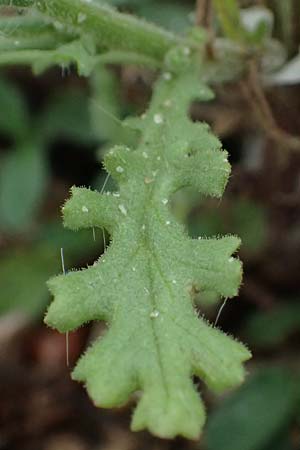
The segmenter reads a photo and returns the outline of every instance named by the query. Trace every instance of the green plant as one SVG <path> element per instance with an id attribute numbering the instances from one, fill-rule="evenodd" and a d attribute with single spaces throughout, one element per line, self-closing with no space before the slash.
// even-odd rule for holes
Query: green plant
<path id="1" fill-rule="evenodd" d="M 265 367 L 257 371 L 235 392 L 220 405 L 209 418 L 205 436 L 206 445 L 208 450 L 218 450 L 222 448 L 226 450 L 263 450 L 292 448 L 286 436 L 289 423 L 295 415 L 299 396 L 296 379 L 287 368 L 277 366 L 273 367 Z M 229 428 L 234 427 L 235 433 L 228 432 Z"/>
<path id="2" fill-rule="evenodd" d="M 91 396 L 97 405 L 105 407 L 119 406 L 128 400 L 131 393 L 141 389 L 142 396 L 134 413 L 132 430 L 147 428 L 160 437 L 173 437 L 179 434 L 189 438 L 198 438 L 205 416 L 204 408 L 191 378 L 194 374 L 203 379 L 210 388 L 218 392 L 240 383 L 244 376 L 243 362 L 250 358 L 250 352 L 242 345 L 208 324 L 196 314 L 193 304 L 194 295 L 199 292 L 227 297 L 236 296 L 241 278 L 241 264 L 233 255 L 241 242 L 234 236 L 211 239 L 191 239 L 174 218 L 168 204 L 173 193 L 186 186 L 193 187 L 203 195 L 222 196 L 230 171 L 227 155 L 206 124 L 192 123 L 187 114 L 192 100 L 208 101 L 213 95 L 206 84 L 207 79 L 214 76 L 213 65 L 205 65 L 205 36 L 195 29 L 187 37 L 179 37 L 116 11 L 96 1 L 64 0 L 17 0 L 1 3 L 29 9 L 32 16 L 12 19 L 19 24 L 15 29 L 11 25 L 12 18 L 3 19 L 10 30 L 0 62 L 24 62 L 32 64 L 37 72 L 51 65 L 76 63 L 81 75 L 90 75 L 100 63 L 131 62 L 161 69 L 149 108 L 142 117 L 126 120 L 124 125 L 139 130 L 139 144 L 134 148 L 117 145 L 105 155 L 105 167 L 118 184 L 118 191 L 100 194 L 84 188 L 73 188 L 71 198 L 63 208 L 65 226 L 72 229 L 103 227 L 112 235 L 112 242 L 105 254 L 89 268 L 53 278 L 48 284 L 55 298 L 46 315 L 46 322 L 64 333 L 92 320 L 105 320 L 109 326 L 105 337 L 95 343 L 80 360 L 73 373 L 73 378 L 85 382 Z M 37 42 L 41 29 L 45 39 Z"/>
<path id="3" fill-rule="evenodd" d="M 201 376 L 212 389 L 221 390 L 240 382 L 244 376 L 240 363 L 249 357 L 248 350 L 195 317 L 190 298 L 194 291 L 212 291 L 227 297 L 236 295 L 241 273 L 239 262 L 230 256 L 240 243 L 236 237 L 207 240 L 193 240 L 187 237 L 171 215 L 167 205 L 171 194 L 182 186 L 191 185 L 204 194 L 220 196 L 230 171 L 225 152 L 220 151 L 220 144 L 204 124 L 192 124 L 185 114 L 190 100 L 196 96 L 206 99 L 210 93 L 190 70 L 169 80 L 164 74 L 157 85 L 151 105 L 143 119 L 137 119 L 132 124 L 141 129 L 141 144 L 133 151 L 126 147 L 115 147 L 106 155 L 105 164 L 107 169 L 119 183 L 120 190 L 109 195 L 76 188 L 72 189 L 72 197 L 64 207 L 65 226 L 73 229 L 96 226 L 105 227 L 112 235 L 113 241 L 108 251 L 95 265 L 86 270 L 55 278 L 48 284 L 56 299 L 47 311 L 46 322 L 62 331 L 73 329 L 90 320 L 101 319 L 108 322 L 110 329 L 104 339 L 94 345 L 81 360 L 73 374 L 74 378 L 86 382 L 88 390 L 96 403 L 103 406 L 116 406 L 127 400 L 130 393 L 141 388 L 145 393 L 133 417 L 133 429 L 149 428 L 156 434 L 167 437 L 180 433 L 189 437 L 196 437 L 205 415 L 190 379 L 191 374 Z M 72 305 L 73 315 L 68 314 Z"/>
<path id="4" fill-rule="evenodd" d="M 0 124 L 0 130 L 7 138 L 12 140 L 11 150 L 1 155 L 0 178 L 0 230 L 10 234 L 27 234 L 37 222 L 37 215 L 45 195 L 50 176 L 47 155 L 47 149 L 58 136 L 68 138 L 80 143 L 87 143 L 97 139 L 96 134 L 92 130 L 89 121 L 89 105 L 86 97 L 75 88 L 56 93 L 47 106 L 38 114 L 30 114 L 25 100 L 15 85 L 2 78 L 0 82 L 0 96 L 4 114 L 1 115 Z"/>

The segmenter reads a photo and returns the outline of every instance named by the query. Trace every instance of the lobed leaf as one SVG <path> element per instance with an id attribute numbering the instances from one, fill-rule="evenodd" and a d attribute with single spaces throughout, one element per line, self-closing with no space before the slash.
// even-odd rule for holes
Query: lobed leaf
<path id="1" fill-rule="evenodd" d="M 97 341 L 79 361 L 73 373 L 73 379 L 85 382 L 88 391 L 96 405 L 103 407 L 121 406 L 136 390 L 142 393 L 132 420 L 132 430 L 147 428 L 158 436 L 168 438 L 179 435 L 197 439 L 205 419 L 204 406 L 191 379 L 193 375 L 200 376 L 211 389 L 220 391 L 240 383 L 244 376 L 243 362 L 250 357 L 249 351 L 242 345 L 211 326 L 202 318 L 198 318 L 193 305 L 193 291 L 212 292 L 227 297 L 236 296 L 241 277 L 241 263 L 231 256 L 239 246 L 239 239 L 233 236 L 199 240 L 190 238 L 182 226 L 177 223 L 168 205 L 171 194 L 188 185 L 205 195 L 221 196 L 229 176 L 230 165 L 218 139 L 212 135 L 207 124 L 191 122 L 187 115 L 190 102 L 196 97 L 205 101 L 213 95 L 200 81 L 193 66 L 188 65 L 177 75 L 167 72 L 162 75 L 156 86 L 147 114 L 126 123 L 140 130 L 140 142 L 136 149 L 120 146 L 114 147 L 105 157 L 105 168 L 118 183 L 120 191 L 102 194 L 82 188 L 73 188 L 71 198 L 63 209 L 65 226 L 74 229 L 93 227 L 104 227 L 111 233 L 112 242 L 105 254 L 89 268 L 56 277 L 49 281 L 49 287 L 54 297 L 45 319 L 48 324 L 63 332 L 74 329 L 91 320 L 105 320 L 109 326 L 105 336 Z"/>
<path id="2" fill-rule="evenodd" d="M 18 312 L 24 314 L 31 319 L 35 319 L 40 318 L 44 311 L 49 298 L 49 293 L 47 289 L 46 282 L 53 272 L 61 270 L 61 262 L 59 258 L 59 248 L 64 248 L 64 260 L 66 267 L 69 267 L 85 255 L 87 256 L 93 252 L 98 244 L 91 240 L 89 231 L 82 231 L 76 235 L 70 231 L 63 228 L 60 223 L 52 222 L 40 228 L 39 233 L 34 233 L 33 240 L 21 249 L 9 250 L 2 255 L 2 263 L 0 267 L 0 317 L 11 312 Z M 18 274 L 16 283 L 16 273 Z"/>

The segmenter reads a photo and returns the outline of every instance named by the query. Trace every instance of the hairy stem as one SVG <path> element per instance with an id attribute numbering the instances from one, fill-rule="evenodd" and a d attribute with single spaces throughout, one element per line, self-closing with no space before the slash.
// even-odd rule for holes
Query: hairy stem
<path id="1" fill-rule="evenodd" d="M 18 7 L 30 7 L 36 9 L 51 19 L 67 26 L 83 34 L 87 34 L 92 35 L 98 46 L 105 49 L 114 49 L 133 52 L 149 56 L 158 60 L 162 60 L 167 51 L 180 40 L 173 35 L 173 34 L 155 26 L 126 14 L 120 13 L 110 7 L 101 5 L 92 1 L 88 2 L 80 0 L 0 0 L 0 5 L 10 5 Z"/>

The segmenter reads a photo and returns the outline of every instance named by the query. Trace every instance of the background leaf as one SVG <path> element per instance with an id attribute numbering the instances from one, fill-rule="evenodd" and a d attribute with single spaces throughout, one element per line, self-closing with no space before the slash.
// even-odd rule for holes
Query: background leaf
<path id="1" fill-rule="evenodd" d="M 18 140 L 26 134 L 29 124 L 29 117 L 25 100 L 17 87 L 2 77 L 0 80 L 0 98 L 2 111 L 0 115 L 0 131 L 14 140 Z"/>
<path id="2" fill-rule="evenodd" d="M 275 306 L 270 312 L 258 312 L 250 316 L 245 326 L 244 332 L 252 345 L 255 345 L 259 348 L 272 348 L 277 345 L 281 344 L 296 331 L 300 330 L 300 306 L 297 301 L 294 303 L 289 303 Z"/>
<path id="3" fill-rule="evenodd" d="M 39 233 L 39 238 L 21 248 L 2 254 L 2 259 L 0 267 L 0 315 L 13 311 L 22 312 L 26 314 L 30 319 L 37 318 L 42 315 L 49 299 L 49 293 L 46 284 L 47 279 L 55 273 L 61 273 L 62 269 L 61 256 L 61 248 L 63 248 L 65 267 L 67 271 L 79 258 L 92 252 L 99 246 L 101 247 L 102 243 L 97 236 L 97 242 L 94 242 L 92 234 L 87 231 L 82 231 L 75 235 L 71 232 L 64 229 L 61 224 L 48 224 L 41 229 Z"/>
<path id="4" fill-rule="evenodd" d="M 276 368 L 265 368 L 252 377 L 248 382 L 226 400 L 222 404 L 218 409 L 210 415 L 207 426 L 206 437 L 207 450 L 263 450 L 272 439 L 278 433 L 287 425 L 293 414 L 297 400 L 294 379 L 287 370 Z"/>
<path id="5" fill-rule="evenodd" d="M 36 141 L 24 143 L 7 155 L 2 163 L 0 175 L 0 224 L 2 228 L 8 232 L 25 231 L 33 222 L 47 186 L 48 176 L 48 170 L 42 149 Z"/>

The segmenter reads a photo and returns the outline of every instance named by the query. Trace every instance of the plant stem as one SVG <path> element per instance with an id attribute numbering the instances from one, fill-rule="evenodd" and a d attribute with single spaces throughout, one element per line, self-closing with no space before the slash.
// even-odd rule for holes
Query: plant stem
<path id="1" fill-rule="evenodd" d="M 267 99 L 261 83 L 257 63 L 255 60 L 249 61 L 249 71 L 247 80 L 241 82 L 241 87 L 244 94 L 247 99 L 252 106 L 257 115 L 260 120 L 260 123 L 267 136 L 275 142 L 279 144 L 281 148 L 299 152 L 300 150 L 300 137 L 292 135 L 279 127 L 277 123 Z"/>
<path id="2" fill-rule="evenodd" d="M 206 55 L 209 60 L 213 60 L 215 55 L 214 54 L 213 42 L 215 38 L 213 27 L 213 19 L 212 0 L 197 0 L 196 3 L 195 20 L 195 24 L 200 27 L 204 27 L 206 30 L 208 36 L 206 46 Z"/>
<path id="3" fill-rule="evenodd" d="M 41 35 L 23 36 L 18 36 L 18 35 L 7 38 L 0 38 L 0 60 L 5 61 L 6 57 L 6 52 L 16 51 L 14 52 L 17 53 L 23 50 L 49 50 L 54 49 L 62 43 L 67 43 L 68 41 L 65 35 L 45 30 L 47 31 L 40 34 Z M 18 57 L 14 63 L 18 63 Z M 10 54 L 7 58 L 10 59 Z"/>
<path id="4" fill-rule="evenodd" d="M 211 0 L 197 0 L 196 5 L 195 22 L 197 26 L 200 26 L 211 29 L 212 13 L 212 7 Z"/>
<path id="5" fill-rule="evenodd" d="M 175 36 L 175 35 L 151 24 L 127 14 L 120 13 L 110 7 L 101 5 L 92 1 L 74 0 L 0 0 L 0 5 L 10 5 L 18 7 L 33 7 L 53 20 L 58 22 L 82 34 L 92 35 L 97 45 L 101 48 L 107 49 L 129 51 L 151 57 L 161 61 L 168 50 L 181 40 Z"/>
<path id="6" fill-rule="evenodd" d="M 212 0 L 215 9 L 219 20 L 224 32 L 225 36 L 235 41 L 240 43 L 244 43 L 247 38 L 247 33 L 243 26 L 240 16 L 239 6 L 237 0 Z"/>

